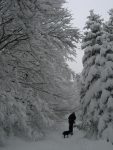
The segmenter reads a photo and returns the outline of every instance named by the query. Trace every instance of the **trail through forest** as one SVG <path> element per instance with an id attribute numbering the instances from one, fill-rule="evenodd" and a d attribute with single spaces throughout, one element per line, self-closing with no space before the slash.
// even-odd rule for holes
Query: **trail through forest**
<path id="1" fill-rule="evenodd" d="M 86 139 L 84 136 L 84 134 L 80 131 L 78 129 L 74 128 L 74 135 L 64 139 L 62 135 L 62 131 L 67 129 L 68 127 L 68 125 L 64 123 L 63 123 L 61 127 L 58 127 L 61 125 L 58 125 L 57 129 L 53 130 L 50 132 L 48 134 L 45 138 L 44 140 L 41 140 L 37 142 L 33 142 L 23 141 L 19 139 L 13 139 L 8 143 L 6 147 L 5 147 L 0 150 L 113 150 L 113 145 L 110 145 L 112 144 L 105 142 L 107 141 L 99 140 L 100 141 Z"/>

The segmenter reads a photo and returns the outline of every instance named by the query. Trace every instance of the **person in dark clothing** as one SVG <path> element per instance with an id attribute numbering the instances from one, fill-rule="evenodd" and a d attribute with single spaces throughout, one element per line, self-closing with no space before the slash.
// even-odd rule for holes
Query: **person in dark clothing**
<path id="1" fill-rule="evenodd" d="M 69 115 L 68 119 L 69 125 L 69 130 L 73 135 L 73 124 L 75 123 L 76 117 L 75 112 L 73 112 L 73 113 Z"/>

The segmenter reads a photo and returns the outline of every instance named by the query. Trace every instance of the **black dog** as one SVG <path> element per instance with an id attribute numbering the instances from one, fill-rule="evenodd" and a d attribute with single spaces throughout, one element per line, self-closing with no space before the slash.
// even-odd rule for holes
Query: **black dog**
<path id="1" fill-rule="evenodd" d="M 73 133 L 69 131 L 65 131 L 62 133 L 65 139 L 65 136 L 67 136 L 67 139 L 69 134 L 72 135 L 73 135 Z"/>

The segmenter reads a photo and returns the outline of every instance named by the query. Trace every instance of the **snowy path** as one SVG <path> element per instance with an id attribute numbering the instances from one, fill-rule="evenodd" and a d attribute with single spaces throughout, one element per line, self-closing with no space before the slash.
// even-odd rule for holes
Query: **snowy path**
<path id="1" fill-rule="evenodd" d="M 5 148 L 1 148 L 0 150 L 113 150 L 113 145 L 110 144 L 104 141 L 95 141 L 89 140 L 84 138 L 82 133 L 79 130 L 75 129 L 74 130 L 74 135 L 64 139 L 61 134 L 62 133 L 61 128 L 60 130 L 52 132 L 47 136 L 44 140 L 36 142 L 28 142 L 22 141 L 18 139 L 16 139 L 10 142 L 9 143 Z"/>

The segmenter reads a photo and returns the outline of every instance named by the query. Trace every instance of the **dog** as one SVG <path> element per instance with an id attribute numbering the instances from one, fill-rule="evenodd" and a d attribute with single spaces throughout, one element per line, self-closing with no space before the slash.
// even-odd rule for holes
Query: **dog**
<path id="1" fill-rule="evenodd" d="M 61 134 L 65 137 L 63 138 L 67 137 L 67 139 L 69 134 L 72 135 L 73 135 L 73 133 L 69 131 L 65 131 Z"/>

